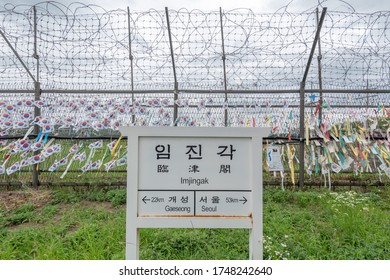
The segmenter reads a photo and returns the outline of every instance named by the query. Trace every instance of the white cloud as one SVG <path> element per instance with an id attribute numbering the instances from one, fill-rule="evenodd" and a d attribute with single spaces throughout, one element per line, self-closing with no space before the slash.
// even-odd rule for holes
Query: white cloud
<path id="1" fill-rule="evenodd" d="M 390 10 L 390 1 L 386 0 L 350 0 L 346 1 L 334 0 L 294 0 L 290 1 L 286 0 L 202 0 L 166 0 L 162 1 L 158 0 L 94 0 L 89 1 L 77 1 L 88 4 L 95 4 L 103 7 L 107 10 L 125 9 L 129 6 L 132 10 L 142 11 L 151 9 L 162 10 L 166 7 L 176 10 L 183 8 L 190 10 L 197 9 L 205 11 L 218 10 L 220 6 L 225 10 L 229 10 L 237 8 L 248 8 L 257 13 L 266 12 L 274 12 L 288 5 L 288 11 L 295 12 L 304 11 L 315 7 L 320 2 L 330 10 L 338 10 L 347 11 L 352 7 L 358 12 L 365 13 L 369 13 L 377 11 Z M 14 5 L 24 4 L 28 5 L 32 5 L 43 2 L 41 0 L 0 0 L 0 6 L 10 3 Z M 68 5 L 73 2 L 78 2 L 75 0 L 63 0 L 58 2 L 64 5 Z"/>

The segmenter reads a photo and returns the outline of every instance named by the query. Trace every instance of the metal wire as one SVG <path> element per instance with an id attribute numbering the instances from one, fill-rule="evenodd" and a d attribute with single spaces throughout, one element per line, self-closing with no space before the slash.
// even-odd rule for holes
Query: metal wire
<path id="1" fill-rule="evenodd" d="M 34 28 L 33 8 L 25 5 L 6 5 L 0 13 L 0 24 L 5 35 L 11 42 L 29 69 L 34 69 L 38 66 L 33 56 L 38 56 L 41 63 L 40 77 L 43 89 L 130 89 L 129 35 L 131 33 L 132 55 L 134 59 L 134 89 L 172 89 L 173 79 L 167 25 L 164 11 L 151 10 L 144 12 L 130 11 L 131 30 L 129 34 L 128 14 L 126 10 L 107 11 L 98 6 L 73 3 L 68 7 L 56 2 L 44 2 L 36 5 L 37 17 L 36 21 L 37 47 L 34 54 Z M 246 9 L 223 11 L 223 23 L 228 89 L 268 89 L 295 88 L 299 85 L 316 28 L 316 10 L 290 14 L 287 9 L 271 14 L 256 14 Z M 336 12 L 328 11 L 321 34 L 323 65 L 323 88 L 365 89 L 367 81 L 370 88 L 385 88 L 389 86 L 390 77 L 389 52 L 389 11 L 370 14 L 361 14 L 354 12 Z M 169 14 L 179 89 L 223 89 L 223 79 L 221 29 L 221 20 L 219 12 L 204 12 L 196 10 L 181 9 L 177 11 L 170 10 Z M 29 78 L 6 44 L 1 44 L 1 75 L 3 88 L 24 88 L 29 86 Z M 307 83 L 318 87 L 317 71 L 311 70 Z"/>
<path id="2" fill-rule="evenodd" d="M 4 141 L 22 137 L 32 125 L 39 124 L 43 132 L 56 139 L 69 139 L 68 147 L 74 141 L 119 138 L 117 127 L 123 125 L 172 126 L 268 126 L 273 129 L 270 138 L 292 143 L 299 140 L 299 89 L 317 29 L 317 15 L 315 9 L 297 13 L 289 12 L 287 7 L 274 13 L 257 14 L 247 9 L 205 12 L 197 10 L 137 11 L 121 9 L 108 11 L 99 6 L 73 3 L 68 6 L 51 1 L 32 6 L 7 4 L 0 11 L 0 29 L 6 40 L 0 40 L 0 118 L 1 148 L 7 145 Z M 313 60 L 306 78 L 304 115 L 308 127 L 310 141 L 319 141 L 321 132 L 315 129 L 322 124 L 329 128 L 336 126 L 342 131 L 346 122 L 362 126 L 367 130 L 365 138 L 386 140 L 388 127 L 390 82 L 390 12 L 359 14 L 352 9 L 348 12 L 328 11 L 321 30 L 321 67 Z M 34 100 L 35 84 L 31 76 L 40 82 L 40 100 Z M 323 100 L 321 118 L 317 114 L 320 86 Z M 40 116 L 34 116 L 34 107 L 40 107 Z"/>

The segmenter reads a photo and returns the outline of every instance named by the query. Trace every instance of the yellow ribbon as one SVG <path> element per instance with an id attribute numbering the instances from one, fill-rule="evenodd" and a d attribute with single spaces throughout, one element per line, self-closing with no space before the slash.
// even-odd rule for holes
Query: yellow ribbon
<path id="1" fill-rule="evenodd" d="M 347 135 L 350 136 L 351 134 L 350 125 L 350 121 L 348 117 L 346 121 Z"/>
<path id="2" fill-rule="evenodd" d="M 122 135 L 120 135 L 120 136 L 116 143 L 111 152 L 111 156 L 114 156 L 115 152 L 115 151 L 117 148 L 119 144 L 121 139 L 122 139 Z"/>
<path id="3" fill-rule="evenodd" d="M 287 143 L 287 151 L 289 163 L 290 171 L 291 175 L 291 179 L 294 186 L 295 184 L 295 180 L 294 167 L 293 156 L 293 152 L 291 148 L 290 150 L 290 147 Z"/>

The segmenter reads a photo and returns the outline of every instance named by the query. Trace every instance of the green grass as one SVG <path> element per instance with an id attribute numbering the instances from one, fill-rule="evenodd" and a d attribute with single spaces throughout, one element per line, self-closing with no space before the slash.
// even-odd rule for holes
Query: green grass
<path id="1" fill-rule="evenodd" d="M 36 190 L 26 189 L 13 196 L 13 191 L 0 191 L 0 248 L 0 259 L 125 259 L 125 211 L 126 193 L 125 189 L 93 188 L 58 188 Z M 284 191 L 274 188 L 264 190 L 264 259 L 390 259 L 390 187 L 385 189 L 373 188 L 367 193 L 315 191 Z M 249 230 L 243 229 L 140 229 L 140 259 L 247 259 Z"/>

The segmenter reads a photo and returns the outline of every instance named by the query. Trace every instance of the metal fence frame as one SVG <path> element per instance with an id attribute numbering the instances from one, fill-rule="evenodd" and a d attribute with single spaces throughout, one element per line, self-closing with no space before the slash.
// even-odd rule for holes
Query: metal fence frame
<path id="1" fill-rule="evenodd" d="M 225 62 L 226 58 L 224 41 L 223 24 L 224 16 L 222 8 L 220 8 L 221 35 L 221 58 L 223 65 L 223 90 L 204 90 L 180 88 L 180 82 L 177 78 L 176 72 L 174 48 L 172 38 L 172 31 L 170 25 L 169 9 L 166 7 L 165 12 L 168 34 L 173 75 L 172 90 L 140 90 L 134 89 L 133 82 L 133 63 L 134 58 L 132 52 L 130 8 L 127 6 L 128 22 L 128 31 L 129 57 L 131 68 L 131 87 L 127 90 L 55 90 L 41 88 L 39 62 L 40 64 L 40 58 L 37 52 L 37 11 L 35 6 L 33 6 L 34 20 L 34 57 L 37 63 L 37 67 L 35 75 L 29 69 L 1 29 L 0 34 L 28 75 L 34 85 L 34 90 L 7 90 L 1 89 L 0 93 L 29 93 L 34 94 L 35 100 L 39 100 L 42 93 L 90 94 L 113 94 L 118 93 L 131 95 L 132 101 L 134 101 L 134 94 L 173 94 L 173 100 L 176 101 L 181 93 L 210 94 L 223 94 L 226 102 L 229 100 L 229 95 L 234 94 L 260 94 L 285 93 L 296 94 L 299 99 L 299 137 L 292 138 L 291 140 L 299 145 L 299 188 L 305 187 L 304 161 L 305 149 L 305 109 L 314 106 L 305 104 L 305 94 L 315 91 L 320 93 L 320 105 L 323 101 L 322 97 L 324 93 L 368 93 L 390 93 L 390 89 L 350 89 L 352 90 L 341 89 L 323 88 L 322 84 L 321 51 L 321 29 L 325 20 L 327 8 L 323 8 L 320 15 L 317 7 L 317 27 L 314 39 L 313 37 L 311 50 L 308 56 L 305 70 L 300 83 L 296 89 L 282 90 L 229 90 L 227 86 L 226 66 Z M 319 84 L 319 88 L 314 88 L 307 89 L 306 80 L 317 49 L 317 56 Z M 32 186 L 36 187 L 40 185 L 39 178 L 39 169 L 37 164 L 33 168 L 33 173 Z M 175 101 L 173 107 L 173 119 L 177 119 L 179 108 Z M 228 108 L 225 108 L 224 113 L 225 126 L 228 126 Z M 31 137 L 38 135 L 39 129 L 35 124 L 34 131 Z M 34 116 L 40 116 L 40 109 L 35 106 Z M 276 140 L 280 139 L 287 140 L 284 136 L 279 138 L 265 138 L 265 140 Z M 4 137 L 4 139 L 16 139 L 19 137 L 14 135 L 9 137 Z M 322 109 L 320 106 L 319 119 L 322 119 Z M 82 139 L 94 139 L 92 138 L 79 138 Z M 101 139 L 105 137 L 97 137 L 97 139 Z M 315 140 L 318 138 L 312 138 L 309 140 Z M 77 139 L 72 137 L 67 139 Z M 313 181 L 309 184 L 313 185 Z"/>

